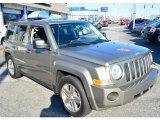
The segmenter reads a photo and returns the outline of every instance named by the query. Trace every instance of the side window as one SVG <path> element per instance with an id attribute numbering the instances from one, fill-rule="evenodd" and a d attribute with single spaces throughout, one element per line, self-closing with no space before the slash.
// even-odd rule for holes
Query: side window
<path id="1" fill-rule="evenodd" d="M 27 26 L 24 26 L 20 25 L 22 26 L 18 26 L 16 30 L 15 37 L 16 35 L 16 41 L 21 42 L 25 42 L 24 38 L 25 39 L 26 32 L 27 30 Z"/>
<path id="2" fill-rule="evenodd" d="M 46 41 L 44 42 L 48 44 L 48 42 L 46 34 L 44 28 L 40 26 L 31 26 L 31 31 L 30 29 L 31 34 L 30 38 L 31 36 L 30 40 L 30 44 L 33 44 L 33 40 L 38 39 L 40 39 Z"/>
<path id="3" fill-rule="evenodd" d="M 13 39 L 14 31 L 15 29 L 15 25 L 9 25 L 8 28 L 6 36 L 6 39 L 11 40 Z"/>

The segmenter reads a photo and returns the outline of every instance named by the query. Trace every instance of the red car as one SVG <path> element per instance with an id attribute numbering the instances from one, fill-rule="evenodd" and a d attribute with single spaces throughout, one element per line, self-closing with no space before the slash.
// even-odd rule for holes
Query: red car
<path id="1" fill-rule="evenodd" d="M 122 25 L 127 25 L 128 26 L 130 22 L 131 21 L 127 19 L 123 19 L 121 20 L 120 20 L 119 24 Z"/>
<path id="2" fill-rule="evenodd" d="M 105 20 L 101 22 L 102 27 L 108 27 L 108 22 L 109 21 Z"/>

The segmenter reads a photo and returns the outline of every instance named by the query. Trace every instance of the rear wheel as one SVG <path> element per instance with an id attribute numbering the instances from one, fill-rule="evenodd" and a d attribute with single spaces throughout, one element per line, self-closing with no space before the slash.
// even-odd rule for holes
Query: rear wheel
<path id="1" fill-rule="evenodd" d="M 13 58 L 9 55 L 7 58 L 7 65 L 8 71 L 11 77 L 17 79 L 15 78 L 20 78 L 22 75 L 19 71 L 13 60 Z"/>
<path id="2" fill-rule="evenodd" d="M 84 116 L 90 113 L 91 111 L 91 109 L 87 98 L 85 92 L 81 83 L 76 77 L 70 76 L 66 76 L 61 79 L 59 92 L 60 95 L 64 104 L 65 109 L 73 116 L 76 117 Z"/>

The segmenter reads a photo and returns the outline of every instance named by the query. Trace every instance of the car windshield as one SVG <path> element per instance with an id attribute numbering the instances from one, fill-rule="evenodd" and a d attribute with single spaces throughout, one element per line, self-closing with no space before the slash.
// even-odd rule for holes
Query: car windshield
<path id="1" fill-rule="evenodd" d="M 69 47 L 73 47 L 77 46 L 84 45 L 96 44 L 102 42 L 106 42 L 108 41 L 94 26 L 87 22 L 80 22 L 78 23 L 73 23 L 57 24 L 51 24 L 50 26 L 55 39 L 59 48 Z"/>
<path id="2" fill-rule="evenodd" d="M 154 21 L 154 22 L 148 25 L 151 27 L 155 27 L 159 25 L 160 24 L 160 20 L 156 20 L 158 21 Z"/>

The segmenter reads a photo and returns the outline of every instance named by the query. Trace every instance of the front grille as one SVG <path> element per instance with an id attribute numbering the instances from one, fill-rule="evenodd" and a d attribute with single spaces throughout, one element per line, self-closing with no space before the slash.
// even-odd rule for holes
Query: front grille
<path id="1" fill-rule="evenodd" d="M 142 77 L 147 74 L 151 67 L 152 61 L 151 57 L 152 57 L 151 53 L 149 53 L 149 54 L 145 56 L 135 60 L 132 60 L 126 63 L 124 63 L 124 68 L 126 76 L 126 78 L 127 82 L 137 79 L 141 77 Z"/>

